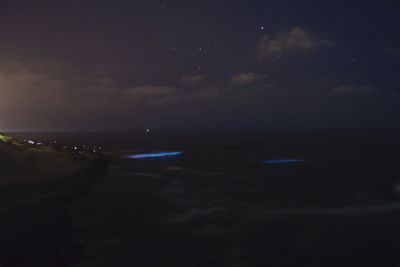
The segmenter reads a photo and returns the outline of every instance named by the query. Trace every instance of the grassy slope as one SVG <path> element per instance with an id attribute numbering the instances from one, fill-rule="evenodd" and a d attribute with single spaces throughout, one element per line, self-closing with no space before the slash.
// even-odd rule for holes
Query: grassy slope
<path id="1" fill-rule="evenodd" d="M 13 140 L 9 142 L 0 141 L 0 215 L 2 219 L 0 223 L 0 266 L 65 266 L 75 261 L 77 250 L 71 239 L 69 216 L 66 209 L 66 205 L 70 199 L 80 196 L 85 192 L 94 179 L 93 175 L 83 174 L 92 166 L 91 159 L 75 161 L 70 154 L 56 151 L 46 147 L 31 147 Z"/>
<path id="2" fill-rule="evenodd" d="M 56 151 L 50 148 L 44 147 L 37 148 L 31 147 L 15 142 L 10 143 L 0 142 L 0 191 L 7 191 L 11 189 L 13 191 L 35 191 L 35 186 L 41 187 L 52 184 L 63 182 L 67 178 L 91 166 L 88 161 L 74 161 L 70 154 Z"/>

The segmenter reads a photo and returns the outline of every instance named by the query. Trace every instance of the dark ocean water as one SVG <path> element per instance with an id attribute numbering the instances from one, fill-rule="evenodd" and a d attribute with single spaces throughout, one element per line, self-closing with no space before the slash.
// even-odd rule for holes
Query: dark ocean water
<path id="1" fill-rule="evenodd" d="M 241 133 L 219 132 L 189 133 L 159 132 L 152 133 L 122 132 L 108 132 L 88 133 L 12 133 L 14 137 L 33 139 L 44 142 L 53 140 L 70 145 L 81 144 L 99 145 L 104 147 L 107 155 L 114 155 L 109 169 L 111 175 L 128 175 L 134 168 L 138 173 L 142 167 L 149 171 L 161 168 L 179 170 L 199 174 L 203 173 L 208 180 L 207 175 L 227 175 L 235 179 L 239 177 L 245 181 L 245 187 L 252 183 L 271 193 L 280 194 L 285 202 L 291 202 L 296 206 L 304 202 L 310 201 L 317 205 L 336 205 L 347 204 L 354 200 L 371 197 L 377 200 L 391 200 L 396 198 L 396 186 L 400 176 L 400 171 L 398 167 L 400 146 L 400 132 L 380 132 L 337 133 L 333 134 L 325 133 L 309 134 L 289 133 Z M 182 152 L 182 156 L 176 157 L 141 160 L 126 159 L 126 157 L 138 154 L 160 152 L 177 152 Z M 262 164 L 262 161 L 294 160 L 305 161 L 292 164 L 272 165 Z M 312 195 L 316 196 L 314 200 L 309 199 Z"/>
<path id="2" fill-rule="evenodd" d="M 262 266 L 269 263 L 273 266 L 383 266 L 397 266 L 400 234 L 399 206 L 400 188 L 400 134 L 396 132 L 288 133 L 241 133 L 219 132 L 191 133 L 154 132 L 149 134 L 128 132 L 114 133 L 15 133 L 14 137 L 48 141 L 56 140 L 60 143 L 102 145 L 111 160 L 106 177 L 94 185 L 85 197 L 70 207 L 73 225 L 78 238 L 85 248 L 87 256 L 80 266 Z M 179 151 L 183 154 L 163 158 L 135 159 L 138 154 Z"/>

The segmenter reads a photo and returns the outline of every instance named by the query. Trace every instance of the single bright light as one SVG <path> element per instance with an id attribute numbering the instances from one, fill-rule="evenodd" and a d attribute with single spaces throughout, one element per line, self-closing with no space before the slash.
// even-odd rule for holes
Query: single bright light
<path id="1" fill-rule="evenodd" d="M 149 153 L 141 154 L 129 155 L 128 158 L 133 159 L 138 159 L 153 158 L 170 157 L 176 156 L 180 156 L 184 153 L 180 151 L 175 151 L 173 152 L 165 152 Z"/>
<path id="2" fill-rule="evenodd" d="M 266 164 L 272 165 L 289 164 L 301 163 L 305 162 L 305 160 L 297 159 L 279 159 L 277 160 L 265 160 L 261 161 L 261 163 Z"/>
<path id="3" fill-rule="evenodd" d="M 7 142 L 11 140 L 11 138 L 0 133 L 0 141 L 5 142 Z"/>

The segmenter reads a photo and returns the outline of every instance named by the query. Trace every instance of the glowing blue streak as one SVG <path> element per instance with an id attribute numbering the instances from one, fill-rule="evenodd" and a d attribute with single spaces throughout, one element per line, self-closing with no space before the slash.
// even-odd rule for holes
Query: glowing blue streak
<path id="1" fill-rule="evenodd" d="M 183 154 L 183 152 L 179 151 L 175 151 L 177 152 L 168 152 L 150 153 L 140 154 L 132 155 L 128 156 L 128 158 L 133 159 L 140 159 L 151 158 L 155 158 L 168 157 L 179 156 Z"/>
<path id="2" fill-rule="evenodd" d="M 290 164 L 301 163 L 305 162 L 305 160 L 297 159 L 283 159 L 279 160 L 265 160 L 261 161 L 261 163 L 266 164 L 273 165 L 286 164 Z"/>

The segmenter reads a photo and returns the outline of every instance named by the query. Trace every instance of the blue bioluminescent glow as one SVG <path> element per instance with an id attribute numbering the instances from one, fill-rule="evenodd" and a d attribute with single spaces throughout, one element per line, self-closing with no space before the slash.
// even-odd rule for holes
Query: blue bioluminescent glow
<path id="1" fill-rule="evenodd" d="M 133 159 L 139 159 L 154 158 L 171 157 L 181 156 L 184 153 L 180 151 L 175 151 L 173 152 L 163 152 L 151 153 L 137 154 L 133 155 L 129 155 L 128 158 Z"/>
<path id="2" fill-rule="evenodd" d="M 290 164 L 301 163 L 305 162 L 305 160 L 297 159 L 280 159 L 276 160 L 264 160 L 260 162 L 264 164 L 275 165 Z"/>

